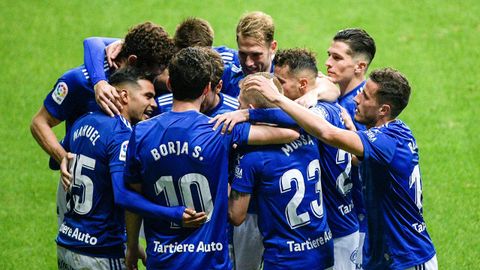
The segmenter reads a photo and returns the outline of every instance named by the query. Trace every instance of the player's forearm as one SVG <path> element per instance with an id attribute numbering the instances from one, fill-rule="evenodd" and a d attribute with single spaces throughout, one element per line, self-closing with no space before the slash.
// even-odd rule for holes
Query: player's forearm
<path id="1" fill-rule="evenodd" d="M 292 129 L 266 126 L 258 125 L 251 125 L 248 141 L 248 145 L 259 145 L 278 144 L 282 144 L 291 142 L 299 138 L 300 133 Z"/>
<path id="2" fill-rule="evenodd" d="M 115 41 L 119 39 L 115 38 L 110 38 L 92 37 L 84 40 L 84 63 L 88 73 L 89 73 L 93 85 L 97 84 L 100 80 L 107 80 L 106 75 L 104 70 L 105 50 L 106 46 Z"/>
<path id="3" fill-rule="evenodd" d="M 228 215 L 230 223 L 234 225 L 234 226 L 238 226 L 242 224 L 246 218 L 248 207 L 250 200 L 250 194 L 236 191 L 237 190 L 232 190 L 229 198 L 228 205 Z"/>
<path id="4" fill-rule="evenodd" d="M 287 114 L 279 108 L 272 108 L 268 109 L 249 109 L 248 112 L 249 120 L 253 122 L 260 122 L 276 124 L 283 127 L 298 127 L 298 124 Z"/>
<path id="5" fill-rule="evenodd" d="M 288 114 L 308 133 L 328 144 L 335 147 L 342 149 L 358 156 L 363 156 L 363 145 L 358 135 L 354 132 L 341 129 L 332 125 L 323 118 L 313 112 L 281 95 L 274 103 L 284 110 Z"/>
<path id="6" fill-rule="evenodd" d="M 60 143 L 58 141 L 56 136 L 51 127 L 47 124 L 36 118 L 34 118 L 30 126 L 31 132 L 36 141 L 41 146 L 43 150 L 53 158 L 60 164 L 61 161 L 66 154 L 67 153 Z"/>
<path id="7" fill-rule="evenodd" d="M 127 246 L 130 248 L 137 248 L 138 246 L 139 233 L 141 225 L 142 219 L 139 215 L 133 213 L 128 211 L 125 211 L 126 232 L 127 234 Z"/>
<path id="8" fill-rule="evenodd" d="M 127 188 L 123 180 L 123 172 L 114 172 L 112 175 L 112 179 L 114 194 L 114 200 L 115 204 L 142 216 L 157 219 L 161 219 L 174 222 L 180 224 L 182 220 L 182 216 L 185 209 L 184 206 L 167 207 L 156 204 L 152 202 L 140 194 Z"/>

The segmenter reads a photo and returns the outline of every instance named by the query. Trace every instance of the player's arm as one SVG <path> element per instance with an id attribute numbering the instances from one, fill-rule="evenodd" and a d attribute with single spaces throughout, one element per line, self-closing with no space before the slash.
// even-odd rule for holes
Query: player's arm
<path id="1" fill-rule="evenodd" d="M 115 114 L 119 114 L 119 110 L 122 106 L 118 100 L 118 94 L 114 87 L 108 83 L 104 68 L 105 52 L 106 46 L 110 44 L 114 45 L 120 39 L 112 38 L 91 37 L 84 40 L 84 63 L 91 80 L 94 87 L 96 101 L 105 112 L 111 116 Z M 108 65 L 112 65 L 114 62 L 110 60 Z M 107 55 L 107 60 L 109 59 Z"/>
<path id="2" fill-rule="evenodd" d="M 281 144 L 290 142 L 298 139 L 300 135 L 298 131 L 291 129 L 274 127 L 262 125 L 252 125 L 249 132 L 248 139 L 248 145 L 260 145 L 277 144 Z"/>
<path id="3" fill-rule="evenodd" d="M 238 226 L 243 223 L 246 217 L 251 195 L 247 193 L 237 191 L 232 189 L 230 195 L 228 203 L 228 216 L 230 221 L 233 225 Z"/>
<path id="4" fill-rule="evenodd" d="M 267 99 L 275 104 L 292 117 L 299 125 L 301 127 L 310 134 L 318 138 L 324 142 L 335 147 L 342 149 L 358 156 L 363 156 L 364 147 L 360 138 L 356 132 L 346 130 L 335 127 L 329 123 L 325 119 L 304 107 L 290 100 L 276 91 L 269 80 L 267 80 L 259 76 L 251 78 L 245 82 L 245 85 L 249 91 L 258 91 L 264 95 Z"/>
<path id="5" fill-rule="evenodd" d="M 296 102 L 301 105 L 308 108 L 314 106 L 317 102 L 319 100 L 325 101 L 332 102 L 336 101 L 340 95 L 340 91 L 338 87 L 325 76 L 316 77 L 315 88 L 306 93 L 305 95 L 297 99 Z"/>
<path id="6" fill-rule="evenodd" d="M 33 118 L 30 127 L 31 132 L 37 143 L 41 146 L 43 150 L 53 158 L 60 164 L 60 163 L 67 152 L 65 150 L 59 142 L 53 130 L 53 127 L 58 125 L 61 121 L 50 114 L 46 109 L 44 105 L 43 105 Z"/>
<path id="7" fill-rule="evenodd" d="M 198 213 L 194 210 L 183 206 L 174 206 L 168 207 L 156 204 L 146 198 L 139 193 L 129 189 L 125 184 L 123 180 L 123 172 L 114 172 L 112 175 L 112 179 L 114 194 L 114 203 L 141 216 L 172 221 L 178 224 L 182 224 L 186 227 L 198 227 L 202 225 L 208 217 L 203 211 Z"/>
<path id="8" fill-rule="evenodd" d="M 127 250 L 126 252 L 125 263 L 128 270 L 138 269 L 138 258 L 142 259 L 143 264 L 145 265 L 146 255 L 142 248 L 139 244 L 139 233 L 141 225 L 142 219 L 139 215 L 133 213 L 128 211 L 125 211 L 126 232 L 127 236 Z"/>

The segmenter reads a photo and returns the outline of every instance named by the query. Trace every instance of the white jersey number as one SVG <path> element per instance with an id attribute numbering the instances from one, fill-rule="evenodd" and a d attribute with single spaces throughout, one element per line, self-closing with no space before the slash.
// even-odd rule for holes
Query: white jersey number
<path id="1" fill-rule="evenodd" d="M 280 179 L 280 189 L 281 193 L 289 192 L 292 188 L 292 182 L 295 182 L 297 188 L 293 197 L 286 206 L 285 212 L 286 218 L 291 228 L 294 229 L 309 224 L 311 219 L 308 212 L 297 213 L 297 209 L 304 197 L 305 193 L 305 182 L 302 173 L 297 169 L 291 169 L 284 173 Z M 318 193 L 318 200 L 315 200 L 310 203 L 311 208 L 314 215 L 319 218 L 323 217 L 324 214 L 321 181 L 321 173 L 319 160 L 315 159 L 310 162 L 307 169 L 307 181 L 316 181 L 315 188 L 316 193 Z M 315 177 L 317 173 L 319 177 Z"/>
<path id="2" fill-rule="evenodd" d="M 416 205 L 421 212 L 423 206 L 422 203 L 422 186 L 419 165 L 416 165 L 413 170 L 409 180 L 409 188 L 410 188 L 414 187 L 415 193 L 415 201 Z"/>
<path id="3" fill-rule="evenodd" d="M 194 208 L 194 200 L 191 192 L 196 190 L 199 200 L 201 211 L 207 214 L 207 222 L 209 221 L 212 215 L 214 207 L 208 180 L 205 176 L 197 173 L 190 173 L 181 177 L 178 182 L 178 186 L 180 193 L 180 198 L 176 194 L 172 176 L 163 176 L 158 179 L 155 184 L 155 191 L 156 195 L 163 194 L 168 206 L 178 206 L 180 204 L 190 208 Z M 172 223 L 171 228 L 178 228 L 179 224 Z"/>
<path id="4" fill-rule="evenodd" d="M 344 171 L 337 177 L 336 181 L 336 185 L 337 191 L 341 194 L 345 196 L 346 195 L 350 192 L 353 186 L 353 182 L 351 181 L 351 177 L 350 173 L 351 169 L 351 158 L 352 160 L 351 154 L 343 150 L 339 149 L 337 153 L 336 160 L 336 164 L 341 164 L 346 162 L 348 164 L 347 165 Z"/>
<path id="5" fill-rule="evenodd" d="M 74 154 L 74 158 L 72 163 L 70 165 L 70 171 L 73 172 L 73 178 L 72 185 L 70 190 L 80 190 L 80 192 L 71 192 L 71 200 L 73 200 L 74 212 L 80 215 L 85 215 L 89 213 L 92 208 L 93 192 L 94 187 L 93 182 L 90 177 L 82 173 L 82 169 L 90 170 L 94 171 L 96 162 L 95 159 L 89 157 L 84 155 L 78 155 Z M 70 211 L 71 207 L 70 202 L 67 202 L 67 210 Z"/>

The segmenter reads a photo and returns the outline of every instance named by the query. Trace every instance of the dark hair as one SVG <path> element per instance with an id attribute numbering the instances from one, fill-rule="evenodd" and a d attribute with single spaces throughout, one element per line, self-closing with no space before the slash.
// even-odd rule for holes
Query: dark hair
<path id="1" fill-rule="evenodd" d="M 276 66 L 282 67 L 288 65 L 291 73 L 296 74 L 302 71 L 310 71 L 315 78 L 318 73 L 318 68 L 317 70 L 315 55 L 310 51 L 306 49 L 296 48 L 292 49 L 280 50 L 275 54 L 275 56 L 272 63 Z"/>
<path id="2" fill-rule="evenodd" d="M 375 43 L 373 39 L 365 30 L 356 28 L 347 29 L 341 30 L 334 36 L 333 41 L 340 41 L 345 43 L 349 46 L 350 50 L 348 54 L 352 56 L 355 56 L 359 54 L 363 54 L 367 58 L 368 66 L 373 60 L 376 52 L 376 48 Z"/>
<path id="3" fill-rule="evenodd" d="M 188 47 L 194 46 L 211 47 L 213 43 L 214 33 L 212 28 L 209 23 L 205 20 L 200 18 L 190 17 L 183 21 L 177 26 L 174 38 L 174 43 L 178 50 Z"/>
<path id="4" fill-rule="evenodd" d="M 173 98 L 177 100 L 194 100 L 201 96 L 204 89 L 210 82 L 213 69 L 209 54 L 206 48 L 200 47 L 189 47 L 181 50 L 173 57 L 168 66 L 169 72 L 169 77 Z"/>
<path id="5" fill-rule="evenodd" d="M 128 83 L 133 84 L 138 86 L 138 80 L 150 80 L 147 75 L 137 68 L 133 67 L 123 67 L 125 68 L 120 68 L 115 71 L 109 78 L 109 83 L 114 86 L 117 86 L 123 83 Z"/>
<path id="6" fill-rule="evenodd" d="M 375 70 L 371 73 L 369 77 L 371 81 L 377 84 L 379 88 L 376 94 L 377 99 L 380 104 L 387 104 L 391 106 L 391 117 L 394 118 L 398 116 L 408 104 L 409 99 L 411 91 L 411 88 L 408 81 L 405 76 L 398 71 L 394 69 L 390 68 L 384 68 Z"/>
<path id="7" fill-rule="evenodd" d="M 210 79 L 212 91 L 214 91 L 217 86 L 219 83 L 222 77 L 224 69 L 224 64 L 222 59 L 219 53 L 212 49 L 208 48 L 206 48 L 206 52 L 208 53 L 209 59 L 212 65 L 212 70 L 211 79 Z"/>
<path id="8" fill-rule="evenodd" d="M 119 57 L 120 58 L 127 58 L 131 55 L 137 55 L 137 60 L 134 64 L 136 67 L 148 72 L 152 72 L 152 69 L 165 69 L 169 62 L 175 52 L 173 41 L 168 35 L 168 34 L 162 27 L 150 22 L 145 22 L 130 29 L 125 37 Z"/>

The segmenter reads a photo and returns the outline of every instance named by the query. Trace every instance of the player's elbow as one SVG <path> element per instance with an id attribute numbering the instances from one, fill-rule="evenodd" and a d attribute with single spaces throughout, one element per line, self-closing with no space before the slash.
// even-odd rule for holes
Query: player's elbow
<path id="1" fill-rule="evenodd" d="M 244 214 L 239 213 L 232 210 L 229 210 L 229 220 L 232 225 L 237 226 L 241 225 L 244 221 L 246 217 L 246 213 Z"/>

